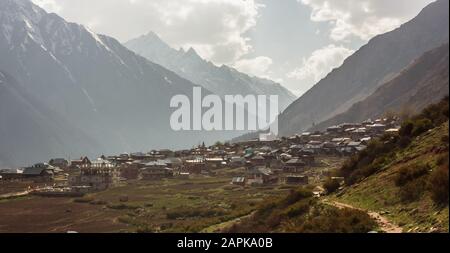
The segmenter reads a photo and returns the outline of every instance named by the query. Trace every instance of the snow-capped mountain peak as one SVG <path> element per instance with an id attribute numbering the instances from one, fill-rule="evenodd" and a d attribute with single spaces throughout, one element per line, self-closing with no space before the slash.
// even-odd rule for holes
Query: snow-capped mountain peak
<path id="1" fill-rule="evenodd" d="M 184 49 L 176 50 L 172 48 L 154 33 L 151 32 L 145 35 L 130 41 L 124 44 L 130 49 L 152 61 L 161 65 L 173 71 L 179 75 L 193 82 L 202 86 L 218 95 L 232 95 L 236 94 L 245 95 L 251 94 L 258 95 L 279 95 L 280 109 L 284 110 L 290 103 L 294 101 L 295 97 L 291 92 L 274 82 L 247 75 L 225 65 L 219 67 L 212 63 L 203 59 L 192 47 L 185 51 Z"/>
<path id="2" fill-rule="evenodd" d="M 125 148 L 131 151 L 144 150 L 155 148 L 183 148 L 197 142 L 200 137 L 206 141 L 230 139 L 233 135 L 220 133 L 183 133 L 184 144 L 179 142 L 180 136 L 170 130 L 170 99 L 174 96 L 180 94 L 192 95 L 194 84 L 171 71 L 146 59 L 127 49 L 115 39 L 104 35 L 99 35 L 82 25 L 68 22 L 57 15 L 48 13 L 28 0 L 0 0 L 0 71 L 7 73 L 15 80 L 14 85 L 20 86 L 24 93 L 29 94 L 47 109 L 65 117 L 74 128 L 80 129 L 105 148 L 97 152 L 106 153 L 122 152 Z M 7 147 L 13 151 L 21 151 L 26 143 L 19 143 L 16 149 Z M 0 123 L 11 119 L 3 117 L 0 109 Z M 84 146 L 71 140 L 73 146 Z M 26 134 L 18 127 L 17 134 Z M 33 156 L 33 154 L 21 154 L 22 157 Z M 23 123 L 16 122 L 19 127 Z M 40 148 L 35 146 L 31 150 Z"/>

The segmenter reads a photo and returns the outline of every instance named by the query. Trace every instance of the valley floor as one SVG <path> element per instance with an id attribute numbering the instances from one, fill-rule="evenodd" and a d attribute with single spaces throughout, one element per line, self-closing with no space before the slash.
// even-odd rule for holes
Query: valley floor
<path id="1" fill-rule="evenodd" d="M 87 195 L 82 198 L 49 198 L 34 196 L 26 196 L 13 199 L 4 199 L 0 201 L 0 232 L 31 232 L 44 233 L 48 232 L 63 233 L 70 231 L 85 232 L 210 232 L 219 231 L 229 223 L 251 214 L 259 204 L 267 198 L 285 196 L 294 187 L 282 186 L 248 187 L 230 186 L 230 178 L 225 176 L 216 178 L 199 178 L 187 180 L 169 180 L 154 182 L 146 182 L 138 181 L 105 191 Z"/>

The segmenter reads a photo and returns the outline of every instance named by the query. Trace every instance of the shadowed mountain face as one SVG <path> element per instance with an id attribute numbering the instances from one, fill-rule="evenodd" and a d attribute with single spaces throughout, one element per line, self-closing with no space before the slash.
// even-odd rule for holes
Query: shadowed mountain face
<path id="1" fill-rule="evenodd" d="M 0 0 L 0 69 L 15 78 L 22 86 L 24 92 L 30 94 L 47 108 L 64 117 L 73 126 L 92 138 L 103 147 L 94 153 L 86 149 L 86 155 L 93 155 L 146 150 L 153 148 L 173 148 L 190 147 L 203 141 L 208 142 L 227 139 L 234 136 L 230 133 L 204 132 L 172 132 L 168 121 L 172 112 L 169 106 L 171 97 L 178 94 L 186 94 L 191 97 L 194 84 L 159 65 L 153 63 L 127 49 L 114 39 L 106 36 L 96 35 L 83 26 L 68 22 L 54 14 L 49 14 L 27 0 Z M 11 129 L 10 135 L 28 135 L 26 131 L 20 128 Z M 71 146 L 62 146 L 62 152 L 70 154 Z M 4 111 L 0 116 L 1 122 L 5 116 Z M 16 149 L 22 151 L 22 145 Z M 36 150 L 38 145 L 30 148 Z M 0 146 L 5 145 L 1 140 Z"/>
<path id="2" fill-rule="evenodd" d="M 279 105 L 281 112 L 295 100 L 295 96 L 289 91 L 280 85 L 270 80 L 255 77 L 251 77 L 225 65 L 218 67 L 212 63 L 204 60 L 192 48 L 187 51 L 181 49 L 178 51 L 172 48 L 163 41 L 154 33 L 152 32 L 124 44 L 131 50 L 153 62 L 157 63 L 175 72 L 179 75 L 221 96 L 228 95 L 279 95 Z"/>
<path id="3" fill-rule="evenodd" d="M 430 104 L 436 103 L 449 94 L 449 44 L 444 45 L 428 52 L 416 60 L 406 68 L 396 77 L 382 86 L 373 94 L 364 100 L 354 105 L 346 112 L 336 116 L 314 127 L 312 130 L 323 130 L 330 126 L 348 122 L 361 122 L 370 118 L 378 118 L 388 111 L 400 111 L 407 108 L 417 112 L 419 112 Z"/>
<path id="4" fill-rule="evenodd" d="M 75 128 L 63 117 L 54 111 L 51 110 L 38 100 L 31 94 L 25 91 L 24 87 L 5 72 L 0 71 L 0 138 L 1 142 L 0 149 L 0 166 L 14 165 L 20 165 L 24 166 L 31 162 L 38 162 L 42 159 L 49 156 L 56 157 L 79 156 L 86 153 L 92 153 L 101 148 L 101 146 L 90 138 L 79 129 Z"/>
<path id="5" fill-rule="evenodd" d="M 280 130 L 282 135 L 291 135 L 308 129 L 315 123 L 322 122 L 348 110 L 355 103 L 363 100 L 372 94 L 379 87 L 391 79 L 414 60 L 426 52 L 440 46 L 448 41 L 449 35 L 449 2 L 445 0 L 439 0 L 426 7 L 417 17 L 393 31 L 376 37 L 347 59 L 342 66 L 334 70 L 325 78 L 318 83 L 310 90 L 285 110 L 280 119 Z"/>

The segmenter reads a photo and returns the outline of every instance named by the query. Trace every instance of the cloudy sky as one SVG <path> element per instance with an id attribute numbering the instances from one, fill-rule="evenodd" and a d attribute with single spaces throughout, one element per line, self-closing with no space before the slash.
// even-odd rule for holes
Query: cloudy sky
<path id="1" fill-rule="evenodd" d="M 84 24 L 96 32 L 112 36 L 123 42 L 147 33 L 152 30 L 173 47 L 194 48 L 201 56 L 218 64 L 228 64 L 250 74 L 269 78 L 278 81 L 297 95 L 301 95 L 332 70 L 342 64 L 343 60 L 374 36 L 391 30 L 414 17 L 424 7 L 434 0 L 253 0 L 76 0 L 32 0 L 48 11 L 57 13 L 69 21 Z"/>

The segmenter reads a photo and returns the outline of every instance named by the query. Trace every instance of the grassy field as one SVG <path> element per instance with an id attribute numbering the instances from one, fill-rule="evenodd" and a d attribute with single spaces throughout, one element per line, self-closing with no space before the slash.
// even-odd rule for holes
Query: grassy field
<path id="1" fill-rule="evenodd" d="M 222 227 L 229 222 L 253 212 L 257 205 L 268 198 L 286 195 L 290 187 L 260 187 L 244 188 L 230 185 L 230 175 L 224 175 L 216 177 L 200 177 L 187 180 L 171 179 L 160 181 L 137 181 L 105 191 L 87 195 L 79 199 L 28 197 L 0 201 L 0 232 L 65 232 L 70 231 L 89 232 L 212 232 Z"/>
<path id="2" fill-rule="evenodd" d="M 189 179 L 168 179 L 160 181 L 131 181 L 124 183 L 120 186 L 100 192 L 89 194 L 81 198 L 49 198 L 30 196 L 0 201 L 0 232 L 65 232 L 69 231 L 86 232 L 210 232 L 221 231 L 253 213 L 261 204 L 270 199 L 284 198 L 290 191 L 299 188 L 295 186 L 278 185 L 255 187 L 246 187 L 234 186 L 230 184 L 232 177 L 244 175 L 245 169 L 226 169 L 216 170 L 214 177 L 200 176 Z M 322 172 L 335 169 L 342 165 L 344 158 L 323 156 L 317 158 L 317 165 L 306 172 L 312 185 L 320 185 L 320 179 Z"/>
<path id="3" fill-rule="evenodd" d="M 230 178 L 200 178 L 188 180 L 167 180 L 160 182 L 136 182 L 132 184 L 92 195 L 87 197 L 106 204 L 107 208 L 124 211 L 118 221 L 128 224 L 139 232 L 200 232 L 212 226 L 226 222 L 247 215 L 253 211 L 256 205 L 268 197 L 285 195 L 288 190 L 269 187 L 244 188 L 230 185 Z M 120 197 L 128 198 L 128 202 L 121 202 Z"/>

